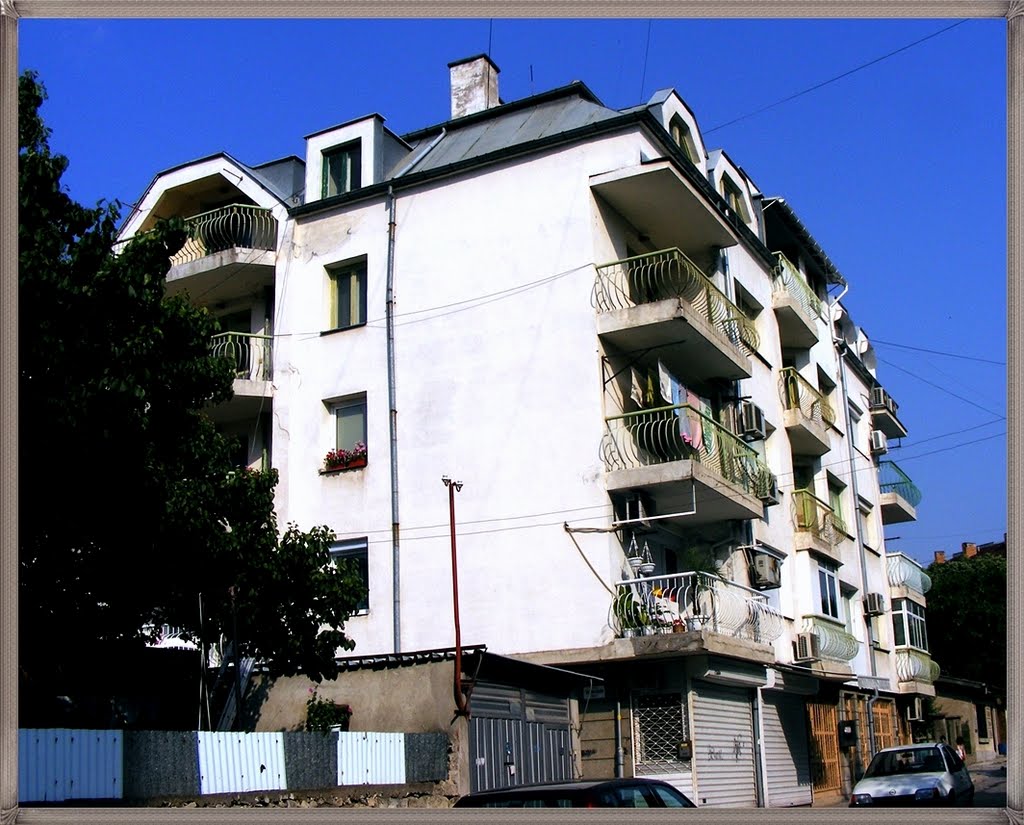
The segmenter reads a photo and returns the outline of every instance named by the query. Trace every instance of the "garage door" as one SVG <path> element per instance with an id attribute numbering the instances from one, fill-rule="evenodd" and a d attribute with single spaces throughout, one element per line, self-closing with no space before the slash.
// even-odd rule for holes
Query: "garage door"
<path id="1" fill-rule="evenodd" d="M 764 691 L 762 721 L 764 741 L 767 807 L 785 807 L 811 805 L 812 792 L 805 705 L 802 697 L 775 691 Z"/>
<path id="2" fill-rule="evenodd" d="M 694 706 L 693 713 L 694 745 L 696 758 L 695 799 L 698 805 L 712 807 L 757 807 L 757 799 L 753 729 L 753 690 L 694 680 Z"/>

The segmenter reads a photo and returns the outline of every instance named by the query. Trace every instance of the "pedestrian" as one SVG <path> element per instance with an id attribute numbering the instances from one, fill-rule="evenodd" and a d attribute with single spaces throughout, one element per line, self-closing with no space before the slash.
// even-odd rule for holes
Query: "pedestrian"
<path id="1" fill-rule="evenodd" d="M 964 739 L 962 736 L 956 738 L 956 746 L 955 750 L 957 755 L 962 761 L 966 761 L 966 753 L 964 743 Z"/>

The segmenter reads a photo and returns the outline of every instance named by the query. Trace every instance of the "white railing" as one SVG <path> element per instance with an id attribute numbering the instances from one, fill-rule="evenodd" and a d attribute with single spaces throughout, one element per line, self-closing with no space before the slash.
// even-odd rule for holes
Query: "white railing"
<path id="1" fill-rule="evenodd" d="M 896 660 L 896 669 L 898 680 L 902 682 L 918 681 L 932 684 L 940 674 L 941 670 L 938 664 L 926 653 L 910 649 L 898 649 L 895 654 Z"/>
<path id="2" fill-rule="evenodd" d="M 817 636 L 819 643 L 819 653 L 822 659 L 844 662 L 848 662 L 855 657 L 861 643 L 843 628 L 830 622 L 807 616 L 804 621 L 804 631 L 813 633 Z"/>
<path id="3" fill-rule="evenodd" d="M 658 633 L 689 632 L 703 630 L 769 645 L 783 633 L 783 617 L 767 601 L 767 597 L 757 591 L 708 573 L 687 572 L 683 573 L 623 580 L 616 584 L 616 593 L 610 608 L 609 624 L 618 636 L 653 635 Z"/>
<path id="4" fill-rule="evenodd" d="M 923 595 L 931 589 L 932 583 L 930 578 L 918 563 L 901 553 L 886 553 L 888 581 L 891 586 L 902 586 L 913 590 Z"/>

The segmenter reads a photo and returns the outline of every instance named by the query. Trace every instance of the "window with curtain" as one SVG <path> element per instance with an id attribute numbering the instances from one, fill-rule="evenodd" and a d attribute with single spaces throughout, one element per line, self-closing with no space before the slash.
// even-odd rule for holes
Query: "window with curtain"
<path id="1" fill-rule="evenodd" d="M 351 191 L 361 186 L 361 152 L 360 145 L 358 141 L 323 151 L 323 162 L 322 197 L 326 198 Z"/>
<path id="2" fill-rule="evenodd" d="M 366 291 L 367 267 L 365 261 L 330 266 L 327 270 L 331 283 L 331 328 L 342 329 L 366 324 Z"/>

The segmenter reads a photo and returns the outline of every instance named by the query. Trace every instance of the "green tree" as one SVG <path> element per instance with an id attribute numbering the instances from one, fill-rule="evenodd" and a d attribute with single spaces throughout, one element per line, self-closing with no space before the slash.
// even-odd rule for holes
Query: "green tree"
<path id="1" fill-rule="evenodd" d="M 336 677 L 335 650 L 353 648 L 342 627 L 358 603 L 361 586 L 351 565 L 334 565 L 328 550 L 334 534 L 322 526 L 303 533 L 293 524 L 280 533 L 272 504 L 277 471 L 258 473 L 234 468 L 229 445 L 203 410 L 231 398 L 233 365 L 210 354 L 209 342 L 219 325 L 207 311 L 164 291 L 169 259 L 186 240 L 183 222 L 170 219 L 114 253 L 119 212 L 117 203 L 87 208 L 75 202 L 60 184 L 69 160 L 49 149 L 49 130 L 38 113 L 46 95 L 34 72 L 19 79 L 19 619 L 23 712 L 37 691 L 72 694 L 96 675 L 96 661 L 120 661 L 146 645 L 146 626 L 174 625 L 203 643 L 238 634 L 242 654 L 257 656 L 275 674 L 305 673 L 315 680 Z"/>
<path id="2" fill-rule="evenodd" d="M 940 564 L 934 563 L 926 569 L 933 585 L 927 596 L 927 623 L 930 651 L 945 675 L 1006 687 L 1007 566 L 1005 557 L 992 554 L 970 558 L 962 557 Z"/>

